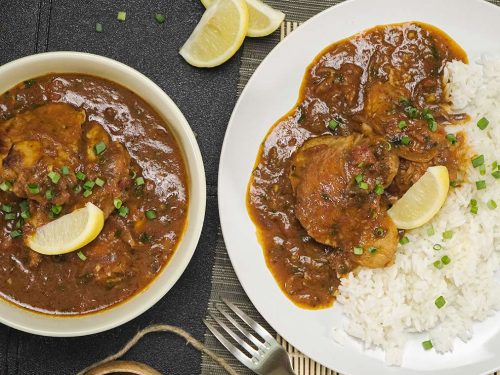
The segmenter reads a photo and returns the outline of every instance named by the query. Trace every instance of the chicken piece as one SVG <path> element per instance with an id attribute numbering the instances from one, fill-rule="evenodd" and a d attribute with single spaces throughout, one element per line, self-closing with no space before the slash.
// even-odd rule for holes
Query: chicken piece
<path id="1" fill-rule="evenodd" d="M 387 266 L 392 260 L 396 249 L 398 238 L 397 228 L 387 214 L 387 202 L 381 193 L 381 188 L 389 186 L 397 173 L 400 159 L 387 147 L 387 142 L 379 137 L 369 137 L 357 134 L 345 137 L 321 136 L 308 141 L 293 155 L 289 177 L 296 198 L 295 215 L 309 235 L 317 241 L 324 244 L 351 252 L 353 260 L 362 265 L 373 268 Z M 362 255 L 355 255 L 353 251 L 354 247 L 361 247 L 365 250 Z"/>

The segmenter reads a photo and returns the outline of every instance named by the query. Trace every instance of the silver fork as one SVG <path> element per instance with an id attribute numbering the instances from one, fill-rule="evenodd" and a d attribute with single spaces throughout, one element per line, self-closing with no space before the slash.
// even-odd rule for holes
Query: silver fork
<path id="1" fill-rule="evenodd" d="M 206 326 L 223 345 L 244 365 L 257 374 L 262 375 L 295 375 L 291 365 L 289 356 L 282 346 L 260 325 L 251 318 L 232 303 L 223 298 L 222 299 L 225 305 L 253 331 L 252 333 L 237 321 L 224 309 L 222 304 L 218 303 L 214 307 L 225 317 L 230 324 L 226 324 L 222 319 L 210 313 L 211 318 L 239 345 L 245 350 L 243 351 L 231 342 L 211 323 L 205 319 L 203 319 Z M 249 342 L 236 333 L 234 328 L 242 334 Z"/>

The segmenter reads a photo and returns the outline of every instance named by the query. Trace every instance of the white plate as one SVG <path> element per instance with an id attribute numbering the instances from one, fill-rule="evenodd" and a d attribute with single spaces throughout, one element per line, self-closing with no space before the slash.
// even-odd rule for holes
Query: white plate
<path id="1" fill-rule="evenodd" d="M 500 367 L 500 314 L 474 326 L 474 338 L 466 344 L 457 341 L 453 354 L 441 355 L 421 350 L 420 340 L 408 343 L 402 368 L 389 367 L 384 364 L 382 351 L 363 351 L 360 344 L 352 340 L 342 347 L 331 338 L 331 328 L 339 325 L 342 313 L 340 304 L 326 310 L 310 311 L 298 308 L 283 294 L 266 266 L 262 251 L 256 237 L 255 228 L 248 215 L 245 203 L 246 188 L 260 144 L 271 126 L 295 104 L 306 67 L 323 48 L 334 42 L 376 25 L 417 20 L 435 25 L 445 31 L 466 50 L 471 61 L 486 52 L 500 54 L 500 7 L 478 0 L 350 0 L 329 9 L 314 17 L 296 30 L 274 49 L 259 67 L 247 85 L 235 108 L 229 124 L 222 152 L 219 174 L 219 205 L 223 234 L 233 266 L 246 292 L 258 310 L 277 332 L 306 355 L 328 367 L 346 374 L 413 374 L 468 375 L 492 372 Z"/>

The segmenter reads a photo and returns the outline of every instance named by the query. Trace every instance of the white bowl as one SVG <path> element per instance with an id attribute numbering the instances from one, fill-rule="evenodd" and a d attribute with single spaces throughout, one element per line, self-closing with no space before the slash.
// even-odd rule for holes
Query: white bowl
<path id="1" fill-rule="evenodd" d="M 77 52 L 50 52 L 18 59 L 0 67 L 0 94 L 25 80 L 50 73 L 81 73 L 102 77 L 120 84 L 134 92 L 148 102 L 170 125 L 170 129 L 174 134 L 183 152 L 187 170 L 190 198 L 186 229 L 176 251 L 167 265 L 146 289 L 126 301 L 105 310 L 88 315 L 69 317 L 39 314 L 14 305 L 0 298 L 0 322 L 17 329 L 34 334 L 49 336 L 79 336 L 97 333 L 110 329 L 125 323 L 136 317 L 151 307 L 165 295 L 174 285 L 186 268 L 195 250 L 200 236 L 205 214 L 206 196 L 206 187 L 205 174 L 201 154 L 195 137 L 187 121 L 179 109 L 166 93 L 143 74 L 117 61 L 100 56 Z"/>

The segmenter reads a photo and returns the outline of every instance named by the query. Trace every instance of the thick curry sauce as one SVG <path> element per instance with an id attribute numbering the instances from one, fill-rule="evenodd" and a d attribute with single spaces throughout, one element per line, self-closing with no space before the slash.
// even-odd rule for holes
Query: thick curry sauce
<path id="1" fill-rule="evenodd" d="M 164 120 L 140 97 L 118 84 L 96 77 L 78 74 L 51 74 L 23 82 L 0 96 L 0 296 L 21 306 L 44 313 L 73 315 L 97 311 L 125 300 L 147 286 L 162 269 L 173 255 L 185 227 L 189 197 L 187 173 L 180 147 Z M 91 201 L 104 211 L 105 226 L 97 238 L 79 251 L 57 256 L 40 255 L 25 246 L 25 240 L 36 228 L 82 206 Z"/>
<path id="2" fill-rule="evenodd" d="M 250 215 L 255 224 L 268 266 L 282 290 L 295 304 L 308 308 L 328 307 L 333 301 L 342 276 L 360 265 L 375 267 L 391 264 L 387 259 L 378 264 L 370 260 L 371 255 L 367 250 L 361 258 L 355 249 L 365 227 L 371 224 L 376 238 L 391 235 L 381 225 L 386 219 L 386 210 L 420 178 L 429 166 L 444 165 L 448 168 L 452 187 L 463 179 L 464 141 L 461 132 L 455 137 L 447 135 L 445 126 L 463 121 L 466 116 L 449 114 L 443 78 L 446 63 L 455 60 L 468 61 L 465 52 L 446 34 L 432 26 L 420 23 L 406 23 L 376 27 L 331 45 L 320 53 L 306 71 L 296 106 L 273 126 L 262 143 L 248 189 L 247 204 Z M 315 187 L 322 187 L 322 173 L 330 179 L 338 176 L 332 168 L 356 181 L 345 182 L 350 191 L 336 193 L 331 182 L 328 191 L 316 192 Z M 340 147 L 350 147 L 347 159 L 340 165 L 332 165 L 328 172 L 328 162 L 338 157 Z M 342 207 L 344 197 L 346 211 L 328 212 L 328 207 Z M 316 193 L 319 202 L 312 209 L 308 202 Z M 325 234 L 324 220 L 332 220 Z M 398 232 L 395 227 L 392 242 L 397 241 Z M 337 238 L 339 230 L 344 229 L 343 238 Z M 395 171 L 389 176 L 384 176 L 390 168 Z M 387 177 L 387 185 L 382 180 Z"/>

